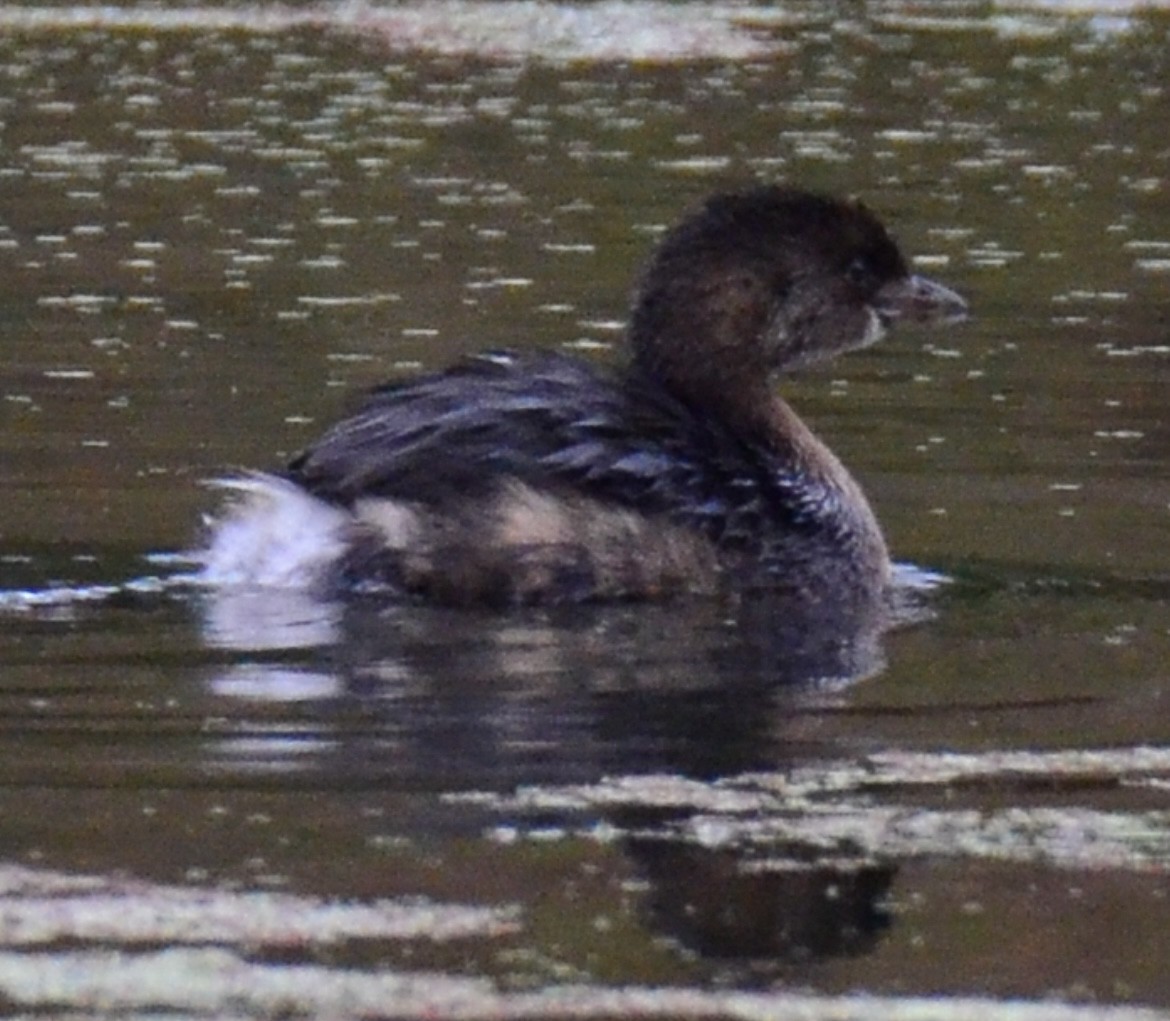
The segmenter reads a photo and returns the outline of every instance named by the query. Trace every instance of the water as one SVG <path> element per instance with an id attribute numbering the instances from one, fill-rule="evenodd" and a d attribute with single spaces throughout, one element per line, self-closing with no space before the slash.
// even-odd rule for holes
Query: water
<path id="1" fill-rule="evenodd" d="M 936 1014 L 1003 1016 L 1035 1010 L 1046 1017 L 1170 1007 L 1170 771 L 1166 383 L 1170 373 L 1170 22 L 1159 8 L 883 4 L 751 8 L 601 4 L 576 14 L 519 4 L 393 8 L 0 8 L 0 899 L 0 989 L 11 1008 L 107 1016 L 337 1013 L 762 1015 L 784 1009 L 895 1018 L 937 993 Z M 615 360 L 631 279 L 658 231 L 710 190 L 759 177 L 860 195 L 885 218 L 922 269 L 968 296 L 974 319 L 946 332 L 900 331 L 882 346 L 789 382 L 788 396 L 863 481 L 899 559 L 951 580 L 919 591 L 897 631 L 796 619 L 765 601 L 502 614 L 211 596 L 174 581 L 215 497 L 199 482 L 231 467 L 275 467 L 375 383 L 488 346 L 560 347 Z"/>

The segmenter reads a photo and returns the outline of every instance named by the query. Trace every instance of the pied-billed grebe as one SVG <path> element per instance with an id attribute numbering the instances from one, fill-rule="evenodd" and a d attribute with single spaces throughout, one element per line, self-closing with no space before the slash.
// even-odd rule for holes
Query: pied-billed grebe
<path id="1" fill-rule="evenodd" d="M 889 579 L 888 553 L 880 528 L 858 484 L 773 389 L 777 373 L 875 343 L 896 319 L 946 321 L 965 315 L 963 299 L 940 284 L 912 274 L 892 238 L 864 205 L 774 186 L 714 196 L 662 239 L 636 294 L 627 336 L 633 359 L 614 374 L 560 354 L 485 353 L 436 374 L 388 384 L 291 462 L 281 475 L 252 474 L 221 483 L 238 495 L 214 527 L 203 559 L 205 579 L 220 584 L 386 590 L 458 603 L 522 603 L 641 597 L 730 586 L 786 589 L 817 600 L 873 600 Z"/>

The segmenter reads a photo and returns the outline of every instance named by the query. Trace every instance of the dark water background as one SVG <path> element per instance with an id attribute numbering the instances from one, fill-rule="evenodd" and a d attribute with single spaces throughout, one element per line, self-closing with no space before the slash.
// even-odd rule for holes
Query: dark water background
<path id="1" fill-rule="evenodd" d="M 735 1014 L 793 1009 L 892 1018 L 923 994 L 975 998 L 978 1017 L 1010 1016 L 1004 998 L 1073 1002 L 1170 1007 L 1170 780 L 1170 18 L 1152 10 L 831 3 L 764 7 L 597 5 L 563 22 L 528 4 L 388 8 L 0 9 L 0 1004 L 94 1015 L 436 1014 Z M 916 621 L 890 634 L 813 635 L 769 606 L 682 605 L 500 614 L 321 604 L 275 596 L 223 600 L 166 582 L 216 500 L 199 481 L 235 466 L 275 467 L 372 384 L 487 346 L 566 347 L 602 361 L 617 358 L 630 282 L 658 231 L 710 190 L 759 178 L 860 195 L 883 216 L 922 269 L 968 296 L 974 319 L 947 332 L 900 331 L 882 346 L 788 383 L 791 400 L 863 480 L 898 558 L 953 580 L 925 598 Z M 939 1001 L 940 1016 L 962 1016 L 965 1001 Z"/>

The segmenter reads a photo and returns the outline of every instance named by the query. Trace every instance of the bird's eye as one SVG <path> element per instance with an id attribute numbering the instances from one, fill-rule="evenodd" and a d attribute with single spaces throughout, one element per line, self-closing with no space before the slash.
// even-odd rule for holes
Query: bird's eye
<path id="1" fill-rule="evenodd" d="M 852 284 L 861 289 L 865 289 L 873 284 L 875 277 L 875 273 L 866 259 L 859 257 L 853 260 L 846 269 L 845 276 Z"/>

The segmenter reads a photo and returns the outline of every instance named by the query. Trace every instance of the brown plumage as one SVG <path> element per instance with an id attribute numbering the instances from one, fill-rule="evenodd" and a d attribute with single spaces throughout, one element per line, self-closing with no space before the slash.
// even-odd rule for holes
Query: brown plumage
<path id="1" fill-rule="evenodd" d="M 384 387 L 290 463 L 283 480 L 259 477 L 235 485 L 248 493 L 218 526 L 205 561 L 212 580 L 252 583 L 310 583 L 336 588 L 380 588 L 453 602 L 531 602 L 655 596 L 680 591 L 712 591 L 725 585 L 787 589 L 823 601 L 877 599 L 888 579 L 888 553 L 878 524 L 857 483 L 775 391 L 776 374 L 876 342 L 894 319 L 951 320 L 965 314 L 963 300 L 942 286 L 911 274 L 894 241 L 866 207 L 792 189 L 764 187 L 713 198 L 663 237 L 636 292 L 629 330 L 630 365 L 612 374 L 566 356 L 496 353 L 469 358 L 442 372 Z M 290 572 L 247 552 L 248 525 L 260 526 L 280 500 L 299 502 L 329 523 L 330 549 Z"/>

